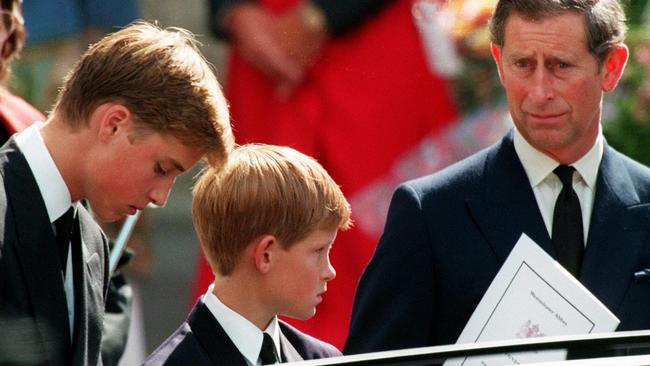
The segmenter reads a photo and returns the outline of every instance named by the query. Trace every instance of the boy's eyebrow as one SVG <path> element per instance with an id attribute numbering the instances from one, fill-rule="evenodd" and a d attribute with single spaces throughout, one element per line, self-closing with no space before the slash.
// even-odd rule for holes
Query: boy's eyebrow
<path id="1" fill-rule="evenodd" d="M 178 170 L 182 173 L 186 171 L 186 168 L 183 167 L 181 163 L 180 163 L 174 159 L 170 158 L 169 161 L 169 163 L 175 167 Z"/>

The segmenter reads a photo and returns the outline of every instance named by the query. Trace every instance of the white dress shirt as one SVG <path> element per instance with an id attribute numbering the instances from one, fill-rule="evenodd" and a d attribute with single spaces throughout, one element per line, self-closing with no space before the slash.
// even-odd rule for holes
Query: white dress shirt
<path id="1" fill-rule="evenodd" d="M 251 322 L 221 302 L 213 293 L 214 285 L 210 285 L 204 297 L 204 302 L 212 314 L 220 324 L 228 336 L 240 352 L 245 358 L 248 365 L 253 366 L 262 365 L 259 355 L 262 347 L 263 337 L 263 332 Z M 281 355 L 279 345 L 280 337 L 277 317 L 274 317 L 264 332 L 269 334 L 273 339 L 277 355 Z"/>
<path id="2" fill-rule="evenodd" d="M 15 141 L 25 158 L 34 176 L 47 210 L 48 216 L 54 229 L 54 221 L 64 214 L 72 205 L 70 193 L 53 159 L 44 142 L 40 133 L 40 129 L 44 124 L 41 122 L 37 122 L 32 125 L 17 135 Z M 69 247 L 68 252 L 64 283 L 64 288 L 66 297 L 70 330 L 70 336 L 72 341 L 74 322 L 74 289 L 72 269 L 71 251 Z"/>
<path id="3" fill-rule="evenodd" d="M 515 127 L 514 132 L 514 147 L 528 177 L 540 211 L 550 237 L 552 238 L 553 217 L 555 202 L 562 188 L 562 184 L 558 177 L 552 171 L 561 164 L 531 146 Z M 599 166 L 602 159 L 604 148 L 604 138 L 600 129 L 597 139 L 591 149 L 581 158 L 570 165 L 575 168 L 577 174 L 573 174 L 573 187 L 579 199 L 582 213 L 583 229 L 583 237 L 586 245 L 595 194 L 596 183 Z"/>

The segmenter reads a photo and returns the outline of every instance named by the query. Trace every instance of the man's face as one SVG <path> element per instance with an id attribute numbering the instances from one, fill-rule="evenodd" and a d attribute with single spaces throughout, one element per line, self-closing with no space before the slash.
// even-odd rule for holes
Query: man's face
<path id="1" fill-rule="evenodd" d="M 584 25 L 584 17 L 579 14 L 568 12 L 537 21 L 533 21 L 514 13 L 509 16 L 505 26 L 504 46 L 500 48 L 493 46 L 493 53 L 507 97 L 510 112 L 517 128 L 523 136 L 532 146 L 562 163 L 572 163 L 586 153 L 592 146 L 599 132 L 602 94 L 605 89 L 603 75 L 594 56 L 588 51 Z"/>
<path id="2" fill-rule="evenodd" d="M 94 154 L 93 165 L 87 170 L 91 172 L 85 181 L 84 192 L 95 214 L 103 221 L 108 222 L 115 221 L 143 209 L 150 203 L 160 206 L 164 205 L 176 177 L 184 171 L 190 168 L 197 162 L 201 155 L 197 148 L 185 146 L 175 137 L 152 133 L 133 139 L 130 135 L 132 124 L 128 128 L 120 130 L 119 134 L 110 139 L 100 151 Z"/>
<path id="3" fill-rule="evenodd" d="M 276 313 L 300 319 L 307 319 L 312 317 L 315 313 L 317 305 L 322 301 L 322 297 L 327 289 L 327 283 L 335 277 L 336 273 L 329 260 L 329 253 L 336 236 L 337 230 L 317 230 L 304 239 L 296 243 L 287 250 L 281 249 L 276 252 L 276 258 L 272 272 L 273 279 L 272 283 L 277 290 L 273 306 Z"/>

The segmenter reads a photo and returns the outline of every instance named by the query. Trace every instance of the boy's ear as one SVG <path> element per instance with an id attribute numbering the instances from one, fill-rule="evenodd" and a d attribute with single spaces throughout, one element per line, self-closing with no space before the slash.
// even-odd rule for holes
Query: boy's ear
<path id="1" fill-rule="evenodd" d="M 257 270 L 262 273 L 268 273 L 271 268 L 271 262 L 273 254 L 273 251 L 279 249 L 279 245 L 278 241 L 276 237 L 272 235 L 264 235 L 259 237 L 254 244 L 253 252 L 255 265 Z"/>
<path id="2" fill-rule="evenodd" d="M 94 110 L 91 116 L 91 125 L 94 123 L 98 125 L 98 129 L 97 131 L 100 141 L 105 141 L 117 134 L 129 128 L 132 122 L 131 113 L 128 108 L 121 104 L 109 102 L 102 104 Z"/>

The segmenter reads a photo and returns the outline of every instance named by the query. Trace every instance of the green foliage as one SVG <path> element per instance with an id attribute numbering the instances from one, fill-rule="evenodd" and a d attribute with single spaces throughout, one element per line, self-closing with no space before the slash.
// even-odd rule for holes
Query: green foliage
<path id="1" fill-rule="evenodd" d="M 629 0 L 625 1 L 621 1 L 625 9 L 628 20 L 628 24 L 635 26 L 641 24 L 643 20 L 644 11 L 648 0 Z"/>
<path id="2" fill-rule="evenodd" d="M 626 39 L 626 43 L 630 49 L 630 55 L 626 69 L 616 90 L 605 98 L 606 108 L 609 112 L 604 117 L 604 133 L 608 143 L 621 152 L 650 167 L 650 32 L 650 28 L 642 24 L 631 24 Z"/>
<path id="3" fill-rule="evenodd" d="M 499 80 L 497 68 L 489 53 L 485 52 L 479 53 L 474 53 L 468 52 L 463 55 L 463 61 L 464 69 L 460 76 L 453 81 L 455 98 L 458 108 L 464 113 L 470 113 L 479 108 L 495 104 L 502 99 L 504 92 Z"/>

